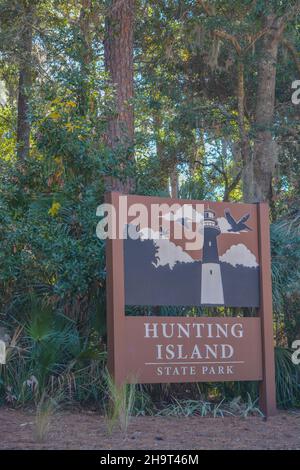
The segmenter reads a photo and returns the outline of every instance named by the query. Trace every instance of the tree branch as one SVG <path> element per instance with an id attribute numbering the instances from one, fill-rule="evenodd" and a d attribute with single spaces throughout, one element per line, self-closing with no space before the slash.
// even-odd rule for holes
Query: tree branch
<path id="1" fill-rule="evenodd" d="M 214 6 L 209 5 L 206 1 L 202 0 L 198 0 L 199 5 L 200 5 L 208 16 L 215 16 L 215 11 L 213 7 Z"/>
<path id="2" fill-rule="evenodd" d="M 288 39 L 284 38 L 283 38 L 282 42 L 283 44 L 290 53 L 291 54 L 293 58 L 298 71 L 300 74 L 300 60 L 299 53 L 296 48 Z"/>
<path id="3" fill-rule="evenodd" d="M 224 31 L 220 30 L 216 30 L 212 33 L 217 37 L 223 39 L 225 39 L 232 43 L 232 44 L 236 50 L 239 56 L 242 52 L 242 48 L 235 37 L 235 36 L 232 35 Z"/>

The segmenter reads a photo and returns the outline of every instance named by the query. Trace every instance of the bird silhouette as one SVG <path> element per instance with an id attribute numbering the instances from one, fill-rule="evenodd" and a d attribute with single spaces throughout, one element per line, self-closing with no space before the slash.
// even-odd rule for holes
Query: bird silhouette
<path id="1" fill-rule="evenodd" d="M 231 227 L 228 231 L 229 232 L 234 232 L 247 231 L 251 231 L 253 230 L 244 223 L 248 221 L 250 217 L 250 213 L 246 214 L 237 221 L 233 218 L 231 214 L 229 209 L 225 209 L 224 213 L 227 220 Z"/>

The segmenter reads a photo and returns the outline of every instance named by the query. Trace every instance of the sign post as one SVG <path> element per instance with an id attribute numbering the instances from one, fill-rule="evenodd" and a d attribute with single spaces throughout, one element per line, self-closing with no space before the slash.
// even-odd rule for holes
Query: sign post
<path id="1" fill-rule="evenodd" d="M 269 223 L 268 206 L 264 204 L 246 204 L 220 203 L 137 196 L 124 196 L 119 193 L 107 193 L 105 202 L 114 209 L 115 234 L 107 239 L 107 317 L 108 339 L 108 367 L 117 385 L 128 382 L 149 383 L 209 382 L 232 381 L 260 381 L 260 406 L 267 417 L 276 412 L 274 352 L 273 335 Z M 192 307 L 202 307 L 207 315 L 207 308 L 218 308 L 219 316 L 197 316 L 191 312 L 188 316 L 125 316 L 125 305 L 132 306 L 149 306 Z M 249 307 L 255 312 L 253 316 L 226 316 L 226 307 Z"/>
<path id="2" fill-rule="evenodd" d="M 111 374 L 114 378 L 117 385 L 121 385 L 123 381 L 123 352 L 126 345 L 124 335 L 125 311 L 124 284 L 123 253 L 123 240 L 118 238 L 114 239 L 107 239 L 106 252 L 107 286 L 106 294 L 107 296 L 107 317 L 108 349 L 108 368 Z M 107 193 L 106 198 L 106 203 L 111 204 L 118 213 L 119 210 L 119 193 Z"/>
<path id="3" fill-rule="evenodd" d="M 263 377 L 260 383 L 260 406 L 267 417 L 276 414 L 276 398 L 275 375 L 274 349 L 273 328 L 272 299 L 271 264 L 270 230 L 269 223 L 269 209 L 267 203 L 260 203 L 258 206 L 258 212 L 259 222 L 258 226 L 261 270 L 260 281 L 260 299 L 259 316 L 261 320 L 262 348 L 262 355 Z"/>

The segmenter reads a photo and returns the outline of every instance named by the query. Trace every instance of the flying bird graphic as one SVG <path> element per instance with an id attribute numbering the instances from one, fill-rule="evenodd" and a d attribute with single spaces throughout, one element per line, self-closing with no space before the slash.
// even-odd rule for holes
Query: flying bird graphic
<path id="1" fill-rule="evenodd" d="M 240 220 L 236 221 L 232 216 L 229 209 L 225 209 L 224 213 L 227 220 L 231 227 L 228 231 L 229 232 L 233 232 L 248 231 L 252 231 L 252 229 L 246 225 L 246 223 L 250 217 L 249 213 L 244 215 Z"/>

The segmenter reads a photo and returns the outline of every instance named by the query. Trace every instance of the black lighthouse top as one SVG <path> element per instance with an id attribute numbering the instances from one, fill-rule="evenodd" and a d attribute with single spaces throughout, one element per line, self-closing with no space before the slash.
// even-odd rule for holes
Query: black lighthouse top
<path id="1" fill-rule="evenodd" d="M 209 228 L 216 230 L 219 233 L 217 234 L 221 233 L 220 226 L 219 228 L 218 222 L 215 216 L 215 212 L 209 208 L 204 211 L 204 229 Z"/>
<path id="2" fill-rule="evenodd" d="M 204 210 L 204 237 L 203 256 L 202 263 L 219 263 L 219 257 L 218 253 L 217 238 L 219 234 L 220 236 L 221 231 L 216 218 L 215 212 L 208 208 Z"/>

